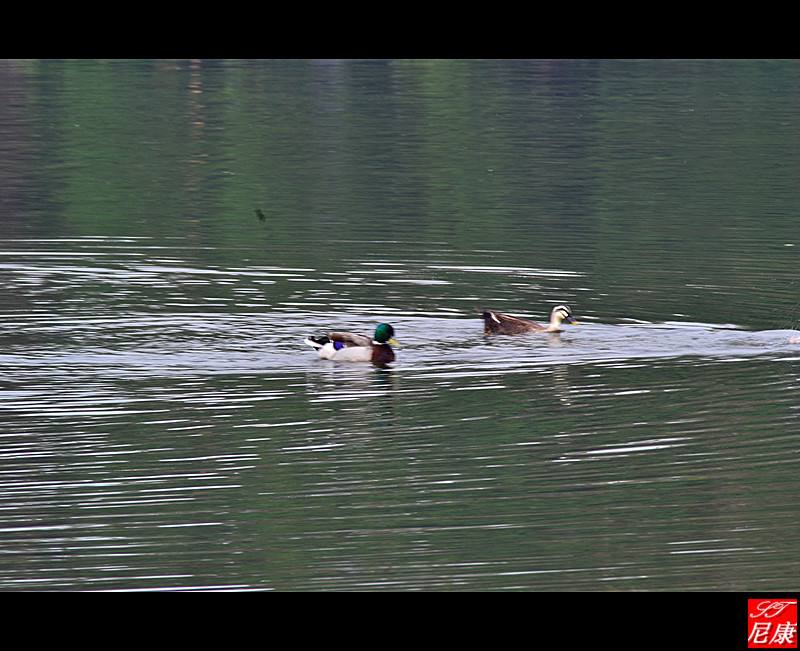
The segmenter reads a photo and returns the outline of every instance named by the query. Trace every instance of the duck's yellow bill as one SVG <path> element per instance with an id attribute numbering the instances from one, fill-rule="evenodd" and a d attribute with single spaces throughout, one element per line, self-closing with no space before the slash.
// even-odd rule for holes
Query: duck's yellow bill
<path id="1" fill-rule="evenodd" d="M 393 346 L 400 346 L 399 342 L 395 339 L 394 338 L 390 338 L 387 343 Z"/>

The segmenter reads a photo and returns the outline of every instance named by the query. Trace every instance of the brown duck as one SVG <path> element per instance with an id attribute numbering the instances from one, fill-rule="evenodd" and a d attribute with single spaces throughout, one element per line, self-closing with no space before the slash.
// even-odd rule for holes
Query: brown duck
<path id="1" fill-rule="evenodd" d="M 558 305 L 552 309 L 549 324 L 544 325 L 528 320 L 485 309 L 482 313 L 484 321 L 484 331 L 486 335 L 499 334 L 512 335 L 533 332 L 561 332 L 561 323 L 565 321 L 570 324 L 577 325 L 578 323 L 573 317 L 571 309 L 565 305 Z"/>

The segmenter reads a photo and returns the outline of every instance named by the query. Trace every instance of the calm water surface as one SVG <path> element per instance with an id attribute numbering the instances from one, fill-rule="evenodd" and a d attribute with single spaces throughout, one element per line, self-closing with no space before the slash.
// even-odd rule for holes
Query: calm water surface
<path id="1" fill-rule="evenodd" d="M 799 66 L 787 61 L 203 61 L 14 61 L 0 63 L 0 527 L 0 589 L 8 590 L 797 590 L 800 562 L 798 451 L 800 444 L 800 324 Z M 379 320 L 393 323 L 401 346 L 390 370 L 320 361 L 302 338 L 333 328 L 370 333 Z M 560 302 L 569 303 L 582 324 L 555 335 L 484 338 L 477 310 L 485 306 L 541 320 Z"/>

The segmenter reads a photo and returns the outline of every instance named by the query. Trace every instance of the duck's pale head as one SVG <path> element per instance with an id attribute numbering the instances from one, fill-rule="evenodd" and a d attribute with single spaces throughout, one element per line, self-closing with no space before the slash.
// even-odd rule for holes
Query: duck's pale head
<path id="1" fill-rule="evenodd" d="M 564 321 L 572 325 L 578 325 L 578 323 L 573 316 L 571 308 L 565 305 L 558 305 L 551 310 L 551 323 L 557 325 Z"/>

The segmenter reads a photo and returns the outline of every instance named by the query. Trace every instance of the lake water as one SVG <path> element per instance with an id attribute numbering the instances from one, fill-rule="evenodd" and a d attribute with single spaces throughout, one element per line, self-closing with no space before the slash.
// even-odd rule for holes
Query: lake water
<path id="1" fill-rule="evenodd" d="M 800 334 L 800 64 L 789 61 L 8 61 L 0 63 L 0 590 L 471 590 L 584 591 L 798 590 L 799 572 L 800 343 L 789 343 Z M 321 361 L 302 339 L 335 328 L 370 334 L 379 321 L 392 322 L 401 345 L 391 369 Z M 478 310 L 484 306 L 543 321 L 557 303 L 569 303 L 581 324 L 559 334 L 485 338 Z"/>

